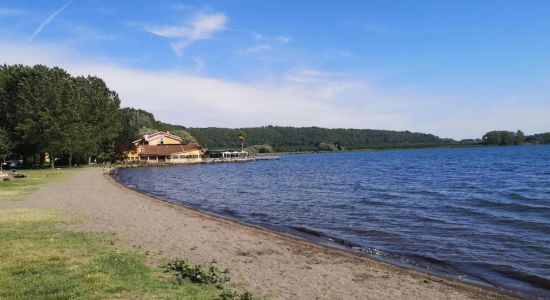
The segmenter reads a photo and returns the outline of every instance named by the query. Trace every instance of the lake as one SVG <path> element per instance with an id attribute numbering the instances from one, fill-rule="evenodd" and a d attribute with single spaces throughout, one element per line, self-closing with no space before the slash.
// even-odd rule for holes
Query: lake
<path id="1" fill-rule="evenodd" d="M 550 145 L 531 146 L 418 149 L 287 155 L 278 160 L 236 163 L 129 169 L 120 169 L 114 176 L 125 185 L 158 198 L 343 249 L 414 268 L 537 297 L 548 297 L 550 293 Z"/>

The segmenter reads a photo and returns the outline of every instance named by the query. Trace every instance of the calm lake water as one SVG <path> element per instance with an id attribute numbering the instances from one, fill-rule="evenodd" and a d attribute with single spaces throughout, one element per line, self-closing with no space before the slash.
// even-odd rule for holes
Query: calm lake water
<path id="1" fill-rule="evenodd" d="M 550 296 L 550 146 L 523 146 L 519 147 L 496 147 L 373 151 L 327 154 L 286 155 L 280 160 L 243 163 L 131 169 L 121 169 L 115 176 L 124 184 L 156 197 L 334 246 L 419 269 L 522 293 L 526 295 L 545 298 Z"/>

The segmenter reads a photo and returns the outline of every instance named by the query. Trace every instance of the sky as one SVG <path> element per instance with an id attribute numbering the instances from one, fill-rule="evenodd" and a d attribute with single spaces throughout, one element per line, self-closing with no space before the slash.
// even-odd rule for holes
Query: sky
<path id="1" fill-rule="evenodd" d="M 119 93 L 123 106 L 145 109 L 162 121 L 192 127 L 307 126 L 404 130 L 424 132 L 457 139 L 478 138 L 490 130 L 522 130 L 528 134 L 550 131 L 550 0 L 509 0 L 333 1 L 244 1 L 108 1 L 96 0 L 0 1 L 0 64 L 15 64 L 60 66 L 74 75 L 94 75 L 103 78 L 111 89 Z"/>

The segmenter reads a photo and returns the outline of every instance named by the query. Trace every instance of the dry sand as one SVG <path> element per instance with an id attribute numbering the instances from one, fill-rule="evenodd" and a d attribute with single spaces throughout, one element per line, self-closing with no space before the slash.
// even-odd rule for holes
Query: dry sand
<path id="1" fill-rule="evenodd" d="M 0 202 L 0 208 L 25 207 L 50 208 L 81 217 L 87 221 L 77 229 L 113 233 L 123 246 L 150 252 L 155 257 L 182 257 L 198 263 L 206 263 L 215 259 L 221 267 L 228 267 L 231 272 L 232 282 L 240 283 L 257 294 L 269 296 L 275 299 L 512 299 L 513 297 L 485 288 L 396 266 L 343 252 L 216 217 L 154 199 L 125 188 L 97 169 L 86 169 L 63 182 L 47 185 L 23 201 Z"/>

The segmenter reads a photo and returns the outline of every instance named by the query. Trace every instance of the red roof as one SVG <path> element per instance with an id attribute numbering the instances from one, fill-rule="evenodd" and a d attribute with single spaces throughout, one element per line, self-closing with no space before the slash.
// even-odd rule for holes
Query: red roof
<path id="1" fill-rule="evenodd" d="M 177 153 L 186 152 L 194 150 L 201 150 L 201 145 L 194 143 L 189 144 L 181 145 L 171 145 L 167 144 L 163 145 L 143 145 L 143 151 L 139 152 L 139 156 L 168 156 L 172 154 Z"/>

